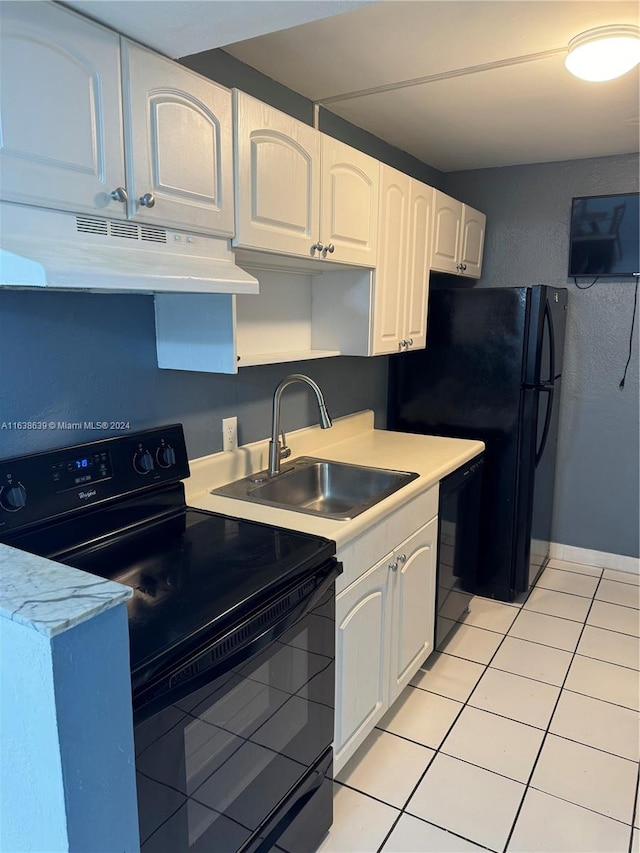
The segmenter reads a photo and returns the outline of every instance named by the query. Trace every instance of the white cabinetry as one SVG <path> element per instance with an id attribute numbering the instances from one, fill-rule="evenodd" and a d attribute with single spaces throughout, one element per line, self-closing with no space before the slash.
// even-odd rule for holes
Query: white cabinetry
<path id="1" fill-rule="evenodd" d="M 230 91 L 215 85 L 177 64 L 135 44 L 122 39 L 122 54 L 126 167 L 127 211 L 129 218 L 182 229 L 233 236 L 234 227 L 232 140 L 232 100 Z"/>
<path id="2" fill-rule="evenodd" d="M 370 354 L 375 355 L 424 348 L 426 341 L 427 311 L 433 196 L 433 189 L 386 165 L 382 165 L 379 230 L 380 240 L 378 262 L 374 282 Z"/>
<path id="3" fill-rule="evenodd" d="M 338 555 L 343 562 L 344 572 L 339 581 L 336 602 L 336 714 L 334 744 L 336 773 L 345 764 L 412 677 L 433 649 L 434 633 L 438 489 L 434 488 L 378 525 Z M 391 551 L 383 552 L 388 541 L 399 543 Z M 372 566 L 362 572 L 363 564 Z"/>
<path id="4" fill-rule="evenodd" d="M 434 190 L 434 211 L 433 244 L 431 259 L 431 269 L 470 277 L 479 278 L 481 274 L 486 218 L 484 214 L 450 197 L 438 190 Z"/>
<path id="5" fill-rule="evenodd" d="M 0 42 L 2 93 L 0 108 L 2 135 L 0 154 L 0 195 L 5 200 L 78 212 L 102 213 L 124 217 L 123 205 L 110 194 L 125 183 L 119 55 L 119 40 L 116 34 L 51 3 L 3 3 Z"/>
<path id="6" fill-rule="evenodd" d="M 116 34 L 54 3 L 8 3 L 2 10 L 1 58 L 2 66 L 2 132 L 0 197 L 5 200 L 80 213 L 88 213 L 225 236 L 233 234 L 233 194 L 231 92 L 154 53 L 122 39 Z"/>
<path id="7" fill-rule="evenodd" d="M 237 213 L 234 246 L 307 258 L 322 258 L 336 262 L 375 267 L 378 199 L 378 161 L 239 91 L 234 90 Z"/>

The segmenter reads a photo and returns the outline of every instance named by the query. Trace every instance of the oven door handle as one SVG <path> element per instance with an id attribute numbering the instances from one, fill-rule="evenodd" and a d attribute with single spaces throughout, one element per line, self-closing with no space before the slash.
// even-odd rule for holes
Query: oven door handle
<path id="1" fill-rule="evenodd" d="M 176 701 L 258 655 L 310 611 L 326 593 L 342 570 L 342 566 L 333 559 L 321 567 L 315 575 L 278 597 L 228 632 L 183 661 L 169 672 L 142 689 L 138 696 L 134 696 L 134 717 L 136 724 Z"/>

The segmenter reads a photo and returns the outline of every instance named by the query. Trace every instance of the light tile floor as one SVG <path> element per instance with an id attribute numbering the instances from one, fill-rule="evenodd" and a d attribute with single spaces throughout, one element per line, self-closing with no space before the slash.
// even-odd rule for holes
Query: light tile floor
<path id="1" fill-rule="evenodd" d="M 640 580 L 636 575 L 552 560 L 523 605 L 506 604 L 476 597 L 454 632 L 426 662 L 399 699 L 339 775 L 334 788 L 334 824 L 318 853 L 453 853 L 486 849 L 499 853 L 572 853 L 640 853 L 640 805 L 638 799 L 639 726 Z"/>

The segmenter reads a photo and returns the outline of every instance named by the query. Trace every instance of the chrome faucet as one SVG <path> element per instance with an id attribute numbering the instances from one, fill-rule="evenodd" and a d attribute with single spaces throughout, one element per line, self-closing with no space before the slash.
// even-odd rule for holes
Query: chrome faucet
<path id="1" fill-rule="evenodd" d="M 280 403 L 283 391 L 288 386 L 297 382 L 306 383 L 314 392 L 318 405 L 320 417 L 320 425 L 323 430 L 332 426 L 332 421 L 327 410 L 326 405 L 321 389 L 312 379 L 302 374 L 291 374 L 283 379 L 275 389 L 273 400 L 271 439 L 269 445 L 269 461 L 268 476 L 272 477 L 280 473 L 280 465 L 281 459 L 291 456 L 291 449 L 287 447 L 285 435 L 280 426 Z M 282 445 L 278 437 L 282 434 Z"/>

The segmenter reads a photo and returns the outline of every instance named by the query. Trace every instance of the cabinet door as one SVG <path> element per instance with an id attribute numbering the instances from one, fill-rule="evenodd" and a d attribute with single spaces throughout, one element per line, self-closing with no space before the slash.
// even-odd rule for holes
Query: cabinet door
<path id="1" fill-rule="evenodd" d="M 438 190 L 434 190 L 434 218 L 431 269 L 458 274 L 459 250 L 461 232 L 463 204 Z"/>
<path id="2" fill-rule="evenodd" d="M 394 558 L 397 562 L 397 569 L 394 573 L 395 580 L 391 642 L 390 685 L 389 704 L 393 702 L 433 649 L 434 639 L 434 630 L 437 535 L 437 516 L 421 528 L 394 551 Z"/>
<path id="3" fill-rule="evenodd" d="M 234 227 L 231 92 L 210 82 L 175 63 L 123 39 L 122 50 L 128 203 L 129 216 L 141 221 L 208 233 L 232 236 Z M 145 206 L 145 198 L 152 202 L 152 206 Z"/>
<path id="4" fill-rule="evenodd" d="M 460 261 L 463 266 L 462 274 L 470 277 L 479 278 L 481 274 L 486 218 L 484 214 L 464 204 Z"/>
<path id="5" fill-rule="evenodd" d="M 385 711 L 388 705 L 390 612 L 389 604 L 390 558 L 389 554 L 387 559 L 382 560 L 336 597 L 336 707 L 334 747 L 336 767 L 341 767 L 355 751 Z"/>
<path id="6" fill-rule="evenodd" d="M 337 262 L 359 264 L 372 267 L 376 266 L 378 220 L 379 161 L 326 135 L 321 135 L 322 171 L 320 242 L 329 248 L 325 259 Z"/>
<path id="7" fill-rule="evenodd" d="M 407 261 L 408 265 L 406 279 L 404 317 L 404 337 L 408 342 L 407 349 L 425 348 L 426 343 L 428 293 L 429 283 L 430 247 L 432 224 L 433 200 L 433 188 L 415 180 L 411 180 L 411 189 Z"/>
<path id="8" fill-rule="evenodd" d="M 399 352 L 404 330 L 404 304 L 408 256 L 409 215 L 411 194 L 411 177 L 385 165 L 381 165 L 381 181 L 378 267 L 375 272 L 372 327 L 371 355 Z"/>
<path id="9" fill-rule="evenodd" d="M 235 140 L 236 236 L 233 245 L 310 258 L 311 247 L 319 238 L 320 182 L 320 134 L 313 128 L 235 89 Z"/>
<path id="10" fill-rule="evenodd" d="M 0 191 L 2 199 L 75 212 L 104 213 L 109 216 L 125 216 L 124 204 L 111 198 L 111 192 L 125 184 L 121 113 L 119 47 L 117 35 L 52 3 L 3 3 L 0 43 L 2 94 L 0 105 Z"/>

